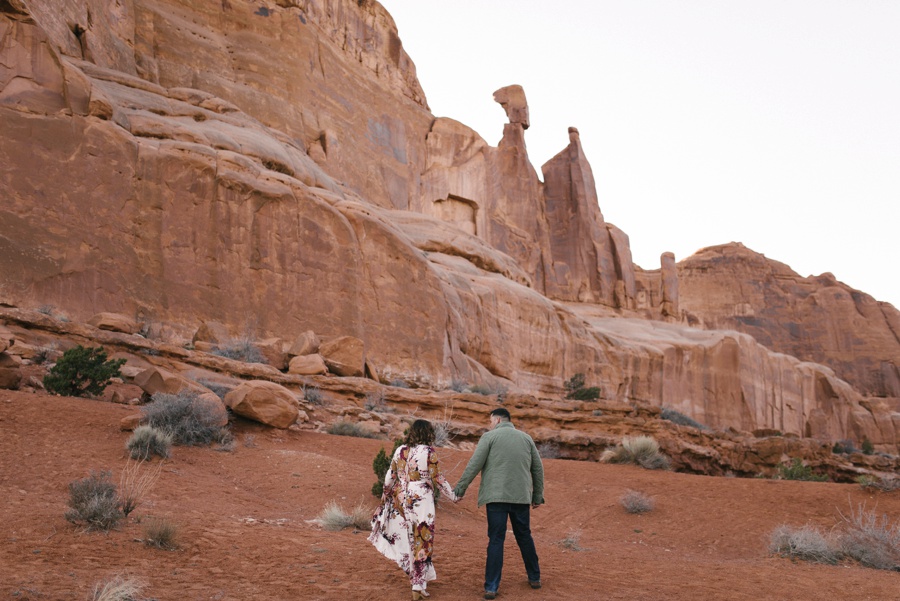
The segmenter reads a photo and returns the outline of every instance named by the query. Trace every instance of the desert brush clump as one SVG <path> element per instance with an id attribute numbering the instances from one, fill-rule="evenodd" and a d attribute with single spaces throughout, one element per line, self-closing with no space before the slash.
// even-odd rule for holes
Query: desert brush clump
<path id="1" fill-rule="evenodd" d="M 164 550 L 177 550 L 179 547 L 178 536 L 179 530 L 177 524 L 166 518 L 158 517 L 150 517 L 142 522 L 144 535 L 143 542 L 146 546 L 152 547 Z"/>
<path id="2" fill-rule="evenodd" d="M 120 576 L 116 576 L 106 581 L 96 584 L 92 594 L 91 601 L 142 601 L 143 597 L 140 596 L 146 585 L 141 581 L 135 578 Z"/>
<path id="3" fill-rule="evenodd" d="M 215 406 L 199 399 L 197 392 L 183 391 L 176 394 L 157 393 L 152 396 L 152 401 L 142 409 L 144 424 L 171 434 L 173 444 L 188 446 L 201 446 L 227 442 L 231 435 L 227 428 L 219 425 L 220 416 Z"/>
<path id="4" fill-rule="evenodd" d="M 328 426 L 327 433 L 334 435 L 347 436 L 363 438 L 378 438 L 378 435 L 363 427 L 358 423 L 339 420 Z"/>
<path id="5" fill-rule="evenodd" d="M 653 510 L 655 506 L 654 500 L 649 496 L 639 491 L 629 490 L 620 498 L 620 505 L 625 509 L 627 513 L 634 514 L 640 514 L 649 512 Z"/>
<path id="6" fill-rule="evenodd" d="M 123 468 L 120 477 L 119 488 L 117 494 L 121 511 L 126 517 L 136 509 L 159 478 L 163 463 L 150 464 L 144 460 L 133 461 L 129 458 Z"/>
<path id="7" fill-rule="evenodd" d="M 43 384 L 48 391 L 63 396 L 97 396 L 103 393 L 112 378 L 120 376 L 120 368 L 126 361 L 125 359 L 107 360 L 107 352 L 101 347 L 86 347 L 79 345 L 64 352 L 54 366 L 50 368 L 49 372 L 43 379 Z"/>
<path id="8" fill-rule="evenodd" d="M 242 337 L 229 340 L 211 350 L 211 354 L 247 363 L 266 363 L 265 356 L 249 337 Z"/>
<path id="9" fill-rule="evenodd" d="M 578 552 L 586 550 L 580 543 L 581 531 L 576 529 L 575 531 L 571 531 L 561 540 L 557 544 L 561 547 L 566 550 Z"/>
<path id="10" fill-rule="evenodd" d="M 860 505 L 846 516 L 842 515 L 843 524 L 845 532 L 840 539 L 841 550 L 849 557 L 857 561 L 863 566 L 876 569 L 900 571 L 900 522 L 892 522 L 886 514 L 879 515 L 873 510 L 866 510 L 865 505 Z"/>
<path id="11" fill-rule="evenodd" d="M 651 470 L 670 469 L 670 459 L 662 453 L 656 440 L 648 436 L 637 436 L 635 437 L 624 437 L 619 445 L 613 448 L 605 450 L 600 457 L 601 462 L 620 464 L 634 464 Z"/>
<path id="12" fill-rule="evenodd" d="M 702 430 L 707 430 L 710 428 L 691 418 L 673 409 L 664 407 L 661 411 L 660 415 L 661 419 L 669 421 L 678 425 L 693 427 Z"/>
<path id="13" fill-rule="evenodd" d="M 74 481 L 69 484 L 70 497 L 68 503 L 69 508 L 65 514 L 65 518 L 74 524 L 81 524 L 88 530 L 108 531 L 116 527 L 124 517 L 115 485 L 111 480 L 111 472 L 106 470 L 101 472 L 92 472 L 88 477 Z"/>
<path id="14" fill-rule="evenodd" d="M 783 463 L 778 466 L 778 478 L 784 480 L 806 481 L 821 482 L 825 482 L 829 480 L 827 475 L 815 473 L 810 466 L 803 465 L 802 461 L 798 458 L 794 458 L 791 463 Z"/>
<path id="15" fill-rule="evenodd" d="M 585 377 L 583 373 L 577 373 L 564 383 L 565 390 L 567 391 L 565 398 L 575 400 L 596 400 L 600 397 L 601 391 L 599 387 L 585 387 Z"/>
<path id="16" fill-rule="evenodd" d="M 794 528 L 786 525 L 779 525 L 770 535 L 769 549 L 771 553 L 787 557 L 816 563 L 835 564 L 841 559 L 841 553 L 837 548 L 834 541 L 825 536 L 818 528 L 809 525 L 798 528 Z"/>
<path id="17" fill-rule="evenodd" d="M 860 475 L 856 480 L 862 489 L 867 489 L 878 490 L 882 492 L 892 492 L 900 489 L 900 477 L 893 476 L 889 477 L 881 478 L 871 475 Z"/>
<path id="18" fill-rule="evenodd" d="M 365 531 L 371 528 L 372 511 L 360 503 L 348 513 L 344 511 L 342 507 L 333 501 L 328 503 L 324 509 L 314 521 L 327 531 L 339 531 L 349 527 L 359 530 Z"/>
<path id="19" fill-rule="evenodd" d="M 132 459 L 141 460 L 148 460 L 155 456 L 163 458 L 168 458 L 170 454 L 173 438 L 172 434 L 159 428 L 145 424 L 137 427 L 129 438 L 125 444 L 126 449 Z"/>

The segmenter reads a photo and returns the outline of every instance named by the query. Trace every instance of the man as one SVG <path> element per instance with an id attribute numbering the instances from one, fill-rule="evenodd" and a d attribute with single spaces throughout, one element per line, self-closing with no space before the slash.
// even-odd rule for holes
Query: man
<path id="1" fill-rule="evenodd" d="M 542 463 L 534 442 L 529 435 L 516 429 L 511 422 L 510 412 L 504 408 L 498 408 L 490 413 L 491 429 L 481 437 L 475 451 L 454 491 L 460 500 L 476 475 L 482 473 L 478 496 L 478 507 L 486 505 L 489 540 L 485 570 L 484 599 L 496 599 L 501 577 L 507 520 L 511 522 L 514 535 L 522 556 L 530 585 L 534 590 L 541 587 L 539 562 L 530 529 L 530 506 L 535 508 L 544 503 L 543 494 L 544 484 Z"/>

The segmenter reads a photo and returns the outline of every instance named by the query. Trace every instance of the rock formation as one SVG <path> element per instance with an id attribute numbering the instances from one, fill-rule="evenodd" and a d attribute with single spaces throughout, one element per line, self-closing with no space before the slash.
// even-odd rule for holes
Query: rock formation
<path id="1" fill-rule="evenodd" d="M 105 311 L 133 317 L 140 326 L 169 323 L 177 342 L 189 339 L 200 323 L 221 323 L 218 334 L 240 332 L 255 339 L 293 340 L 310 329 L 322 338 L 322 350 L 337 339 L 354 339 L 366 373 L 440 387 L 455 379 L 545 394 L 561 392 L 563 381 L 580 371 L 610 399 L 671 406 L 715 425 L 768 429 L 820 437 L 865 436 L 885 448 L 896 444 L 898 423 L 890 407 L 869 403 L 828 368 L 773 352 L 744 335 L 647 320 L 705 314 L 684 298 L 692 279 L 677 273 L 673 257 L 664 254 L 659 272 L 642 272 L 632 265 L 627 235 L 602 219 L 593 176 L 574 127 L 568 147 L 542 167 L 543 183 L 528 159 L 523 132 L 530 122 L 524 92 L 517 85 L 499 89 L 495 96 L 510 116 L 499 146 L 493 149 L 462 123 L 432 117 L 389 15 L 377 2 L 284 0 L 268 6 L 231 2 L 204 8 L 185 0 L 72 0 L 6 0 L 0 4 L 0 164 L 8 166 L 0 183 L 0 260 L 3 302 L 24 307 L 54 302 L 83 319 Z M 884 390 L 893 390 L 897 361 L 883 369 Z M 279 369 L 259 364 L 249 373 L 276 377 Z M 71 328 L 46 318 L 60 332 Z"/>

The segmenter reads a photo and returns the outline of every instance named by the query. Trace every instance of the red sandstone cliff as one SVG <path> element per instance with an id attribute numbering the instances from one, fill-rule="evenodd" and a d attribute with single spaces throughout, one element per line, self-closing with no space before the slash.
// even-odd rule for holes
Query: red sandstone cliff
<path id="1" fill-rule="evenodd" d="M 626 235 L 602 219 L 590 169 L 574 130 L 568 147 L 543 167 L 543 183 L 528 160 L 522 134 L 529 121 L 523 92 L 514 86 L 498 90 L 496 98 L 511 117 L 499 148 L 492 148 L 462 124 L 432 117 L 389 15 L 375 2 L 287 0 L 257 5 L 232 1 L 199 6 L 184 0 L 77 0 L 60 7 L 50 0 L 8 0 L 0 5 L 0 198 L 1 301 L 24 305 L 56 304 L 83 317 L 105 310 L 129 314 L 144 322 L 166 322 L 186 336 L 204 319 L 290 339 L 311 328 L 325 338 L 351 334 L 364 341 L 368 358 L 382 372 L 439 387 L 453 379 L 498 383 L 528 391 L 560 392 L 563 380 L 580 371 L 609 398 L 671 405 L 713 425 L 779 429 L 801 435 L 835 438 L 863 435 L 884 446 L 896 445 L 899 423 L 889 407 L 869 403 L 828 368 L 773 352 L 749 336 L 647 320 L 707 311 L 683 303 L 673 257 L 664 255 L 661 272 L 634 272 Z"/>

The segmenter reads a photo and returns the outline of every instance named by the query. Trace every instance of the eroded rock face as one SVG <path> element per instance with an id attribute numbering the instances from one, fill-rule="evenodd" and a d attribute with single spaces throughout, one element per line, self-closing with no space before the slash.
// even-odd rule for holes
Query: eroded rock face
<path id="1" fill-rule="evenodd" d="M 881 302 L 838 281 L 830 273 L 804 279 L 785 265 L 736 243 L 702 249 L 677 265 L 681 307 L 693 321 L 707 328 L 730 329 L 748 333 L 771 349 L 830 367 L 838 377 L 848 382 L 865 395 L 880 397 L 900 398 L 900 312 L 888 303 Z"/>
<path id="2" fill-rule="evenodd" d="M 634 273 L 626 234 L 602 220 L 590 168 L 573 129 L 568 147 L 545 166 L 543 184 L 528 159 L 524 141 L 528 105 L 516 89 L 498 95 L 511 115 L 499 147 L 493 149 L 464 125 L 428 114 L 390 18 L 378 4 L 338 0 L 330 4 L 280 2 L 273 8 L 233 2 L 208 8 L 177 0 L 129 0 L 112 9 L 103 0 L 78 0 L 61 7 L 47 0 L 0 4 L 0 164 L 10 166 L 0 184 L 0 255 L 4 297 L 27 307 L 52 302 L 85 318 L 103 310 L 181 325 L 188 336 L 205 319 L 240 332 L 251 316 L 260 338 L 291 340 L 311 329 L 327 340 L 346 335 L 362 341 L 366 356 L 353 362 L 354 375 L 369 361 L 369 372 L 439 387 L 456 380 L 558 394 L 564 380 L 581 371 L 611 399 L 672 405 L 717 424 L 776 428 L 811 436 L 871 431 L 873 443 L 896 444 L 896 422 L 887 407 L 864 403 L 851 388 L 819 366 L 811 367 L 732 336 L 696 340 L 695 330 L 671 324 L 666 334 L 611 317 L 634 309 L 676 320 L 692 306 L 668 256 L 658 274 Z M 102 26 L 90 26 L 87 13 L 103 12 Z M 257 373 L 280 377 L 275 368 L 259 365 Z"/>

